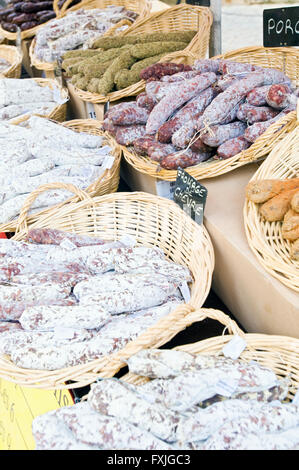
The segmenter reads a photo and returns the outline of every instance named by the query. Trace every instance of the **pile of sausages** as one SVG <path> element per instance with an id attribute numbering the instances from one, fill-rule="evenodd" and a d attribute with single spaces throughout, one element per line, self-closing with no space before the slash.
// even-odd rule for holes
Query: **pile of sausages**
<path id="1" fill-rule="evenodd" d="M 158 63 L 141 71 L 141 78 L 146 80 L 145 91 L 137 96 L 135 101 L 121 103 L 110 108 L 104 117 L 103 128 L 113 136 L 120 145 L 132 147 L 138 155 L 146 156 L 152 160 L 158 162 L 161 168 L 172 170 L 189 167 L 210 159 L 228 159 L 249 148 L 265 131 L 269 126 L 296 108 L 299 92 L 284 73 L 278 70 L 225 60 L 201 59 L 185 70 L 178 70 L 178 64 Z"/>
<path id="2" fill-rule="evenodd" d="M 36 450 L 73 450 L 77 449 L 92 450 L 234 450 L 282 450 L 299 448 L 299 423 L 298 406 L 294 403 L 284 403 L 288 388 L 283 379 L 278 379 L 273 371 L 253 361 L 247 362 L 222 356 L 204 355 L 193 355 L 182 351 L 149 349 L 142 350 L 128 360 L 129 371 L 154 379 L 139 386 L 129 384 L 119 379 L 103 379 L 91 385 L 87 400 L 46 413 L 33 420 L 32 429 L 36 444 Z"/>
<path id="3" fill-rule="evenodd" d="M 10 32 L 17 32 L 18 28 L 22 31 L 27 30 L 44 23 L 56 17 L 56 15 L 53 9 L 53 0 L 11 0 L 8 6 L 0 10 L 0 19 L 2 28 Z M 73 6 L 81 0 L 74 0 L 70 6 Z M 59 7 L 60 9 L 65 2 L 65 0 L 59 2 Z"/>
<path id="4" fill-rule="evenodd" d="M 89 362 L 110 354 L 121 349 L 130 341 L 134 340 L 145 330 L 173 311 L 184 302 L 180 289 L 181 283 L 192 283 L 192 276 L 188 268 L 167 259 L 162 250 L 156 247 L 137 246 L 122 239 L 114 242 L 91 236 L 83 236 L 54 229 L 30 229 L 27 241 L 0 240 L 0 354 L 8 354 L 14 364 L 24 368 L 44 370 L 55 370 Z"/>

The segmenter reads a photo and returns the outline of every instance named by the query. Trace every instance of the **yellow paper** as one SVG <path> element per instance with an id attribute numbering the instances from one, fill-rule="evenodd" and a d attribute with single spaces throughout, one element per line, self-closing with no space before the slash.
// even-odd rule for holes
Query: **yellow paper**
<path id="1" fill-rule="evenodd" d="M 35 442 L 33 437 L 31 428 L 33 419 L 38 416 L 52 410 L 65 406 L 71 406 L 74 402 L 70 391 L 66 390 L 45 390 L 32 388 L 22 387 L 14 383 L 4 380 L 0 378 L 0 450 L 35 450 Z"/>

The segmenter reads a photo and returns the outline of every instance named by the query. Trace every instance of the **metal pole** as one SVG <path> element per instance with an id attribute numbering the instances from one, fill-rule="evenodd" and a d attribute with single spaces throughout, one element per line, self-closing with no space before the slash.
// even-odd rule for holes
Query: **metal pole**
<path id="1" fill-rule="evenodd" d="M 212 57 L 221 54 L 222 50 L 222 45 L 221 24 L 222 2 L 222 0 L 210 0 L 210 8 L 212 12 L 213 16 L 213 23 L 211 27 L 210 43 L 209 48 L 209 56 Z"/>

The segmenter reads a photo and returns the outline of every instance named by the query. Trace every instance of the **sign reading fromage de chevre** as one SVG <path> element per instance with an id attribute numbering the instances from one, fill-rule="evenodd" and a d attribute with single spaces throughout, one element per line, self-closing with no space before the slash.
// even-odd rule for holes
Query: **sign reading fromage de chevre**
<path id="1" fill-rule="evenodd" d="M 174 189 L 173 197 L 175 202 L 196 222 L 201 225 L 203 222 L 203 218 L 206 200 L 207 198 L 207 189 L 188 173 L 179 167 L 177 172 L 177 176 Z"/>
<path id="2" fill-rule="evenodd" d="M 284 46 L 292 47 L 299 46 L 299 6 L 292 7 L 287 7 L 271 9 L 265 9 L 263 12 L 263 43 L 264 47 L 286 47 Z"/>

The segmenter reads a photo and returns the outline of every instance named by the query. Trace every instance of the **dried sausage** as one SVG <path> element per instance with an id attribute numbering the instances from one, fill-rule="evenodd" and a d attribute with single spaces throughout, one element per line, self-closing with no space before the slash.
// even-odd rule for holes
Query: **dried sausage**
<path id="1" fill-rule="evenodd" d="M 149 116 L 146 126 L 146 134 L 155 134 L 161 125 L 181 106 L 197 95 L 202 91 L 211 86 L 216 80 L 216 75 L 212 72 L 208 73 L 202 74 L 194 78 L 180 83 L 169 91 L 165 97 L 154 107 Z"/>
<path id="2" fill-rule="evenodd" d="M 247 125 L 241 122 L 237 121 L 232 123 L 212 126 L 206 131 L 201 134 L 201 138 L 203 142 L 207 145 L 211 147 L 217 147 L 226 141 L 233 138 L 243 135 Z"/>
<path id="3" fill-rule="evenodd" d="M 219 146 L 217 150 L 217 154 L 214 158 L 226 159 L 234 156 L 246 149 L 249 148 L 250 144 L 243 136 L 239 136 L 239 137 L 234 138 L 226 141 Z"/>

